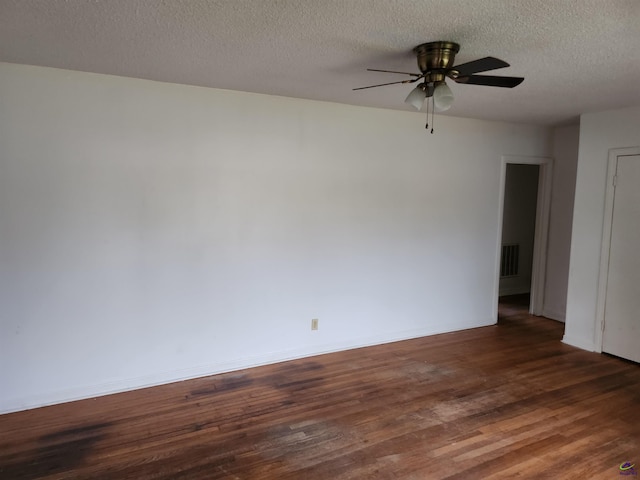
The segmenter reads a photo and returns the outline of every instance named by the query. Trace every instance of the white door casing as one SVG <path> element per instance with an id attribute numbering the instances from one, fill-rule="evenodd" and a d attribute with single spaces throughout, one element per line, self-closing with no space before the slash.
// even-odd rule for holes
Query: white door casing
<path id="1" fill-rule="evenodd" d="M 537 200 L 531 285 L 530 312 L 535 315 L 542 315 L 544 304 L 544 288 L 546 272 L 546 259 L 551 196 L 552 172 L 552 158 L 514 155 L 503 155 L 501 159 L 499 201 L 498 235 L 497 239 L 494 280 L 494 305 L 493 318 L 497 319 L 500 275 L 500 259 L 504 205 L 504 196 L 507 164 L 520 164 L 539 165 L 538 196 Z"/>

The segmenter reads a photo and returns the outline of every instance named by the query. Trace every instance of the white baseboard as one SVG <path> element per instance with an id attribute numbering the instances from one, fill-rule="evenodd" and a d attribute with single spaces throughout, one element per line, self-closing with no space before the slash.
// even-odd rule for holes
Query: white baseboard
<path id="1" fill-rule="evenodd" d="M 504 287 L 499 289 L 499 296 L 519 295 L 520 294 L 530 293 L 531 289 L 527 286 L 514 286 L 512 287 Z"/>
<path id="2" fill-rule="evenodd" d="M 595 344 L 592 340 L 581 339 L 564 335 L 562 342 L 569 345 L 585 350 L 592 352 L 596 351 Z"/>
<path id="3" fill-rule="evenodd" d="M 560 322 L 565 323 L 565 311 L 549 308 L 543 308 L 543 310 L 542 315 L 547 318 L 555 320 Z"/>
<path id="4" fill-rule="evenodd" d="M 11 398 L 2 400 L 0 404 L 0 414 L 4 414 L 46 406 L 91 398 L 166 384 L 206 376 L 231 372 L 243 369 L 341 351 L 445 333 L 493 325 L 496 323 L 496 319 L 489 319 L 482 322 L 458 322 L 407 331 L 395 332 L 384 336 L 380 335 L 349 342 L 331 344 L 313 347 L 313 349 L 296 349 L 274 352 L 257 356 L 240 358 L 208 365 L 195 366 L 191 368 L 163 372 L 111 382 L 93 384 L 55 391 L 45 392 L 36 396 Z"/>

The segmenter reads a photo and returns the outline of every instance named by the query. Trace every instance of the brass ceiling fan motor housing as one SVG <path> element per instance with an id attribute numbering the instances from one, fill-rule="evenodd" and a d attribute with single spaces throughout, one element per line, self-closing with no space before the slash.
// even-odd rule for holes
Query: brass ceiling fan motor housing
<path id="1" fill-rule="evenodd" d="M 452 42 L 438 41 L 419 45 L 413 50 L 417 57 L 417 61 L 419 69 L 425 76 L 426 83 L 435 83 L 444 81 L 447 74 L 454 64 L 456 55 L 460 48 L 459 44 Z"/>

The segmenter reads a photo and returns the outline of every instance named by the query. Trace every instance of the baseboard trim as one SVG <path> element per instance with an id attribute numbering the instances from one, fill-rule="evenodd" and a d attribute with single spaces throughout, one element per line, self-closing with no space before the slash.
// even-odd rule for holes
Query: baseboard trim
<path id="1" fill-rule="evenodd" d="M 557 310 L 551 309 L 543 309 L 542 315 L 547 318 L 549 318 L 560 322 L 565 323 L 566 316 L 564 311 Z"/>
<path id="2" fill-rule="evenodd" d="M 593 340 L 589 341 L 584 339 L 581 339 L 564 335 L 562 342 L 569 345 L 585 350 L 592 352 L 595 352 L 596 350 Z"/>
<path id="3" fill-rule="evenodd" d="M 500 297 L 504 296 L 517 295 L 523 294 L 530 293 L 531 289 L 530 287 L 516 286 L 514 287 L 505 287 L 499 290 L 499 295 Z"/>
<path id="4" fill-rule="evenodd" d="M 353 349 L 458 331 L 488 326 L 496 324 L 496 319 L 490 319 L 480 322 L 459 322 L 442 326 L 431 326 L 427 328 L 404 331 L 364 338 L 359 341 L 329 344 L 313 347 L 313 349 L 296 349 L 274 352 L 252 357 L 243 357 L 227 362 L 196 366 L 190 368 L 163 372 L 111 382 L 100 383 L 44 393 L 35 397 L 16 397 L 3 401 L 0 407 L 0 414 L 4 414 L 97 397 L 146 388 L 212 375 L 231 372 L 259 366 Z"/>

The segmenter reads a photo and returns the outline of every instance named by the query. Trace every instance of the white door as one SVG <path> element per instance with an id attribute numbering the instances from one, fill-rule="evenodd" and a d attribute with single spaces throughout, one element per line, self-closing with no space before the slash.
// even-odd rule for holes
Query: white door
<path id="1" fill-rule="evenodd" d="M 640 363 L 640 155 L 618 156 L 615 177 L 615 185 L 607 282 L 602 351 Z"/>

